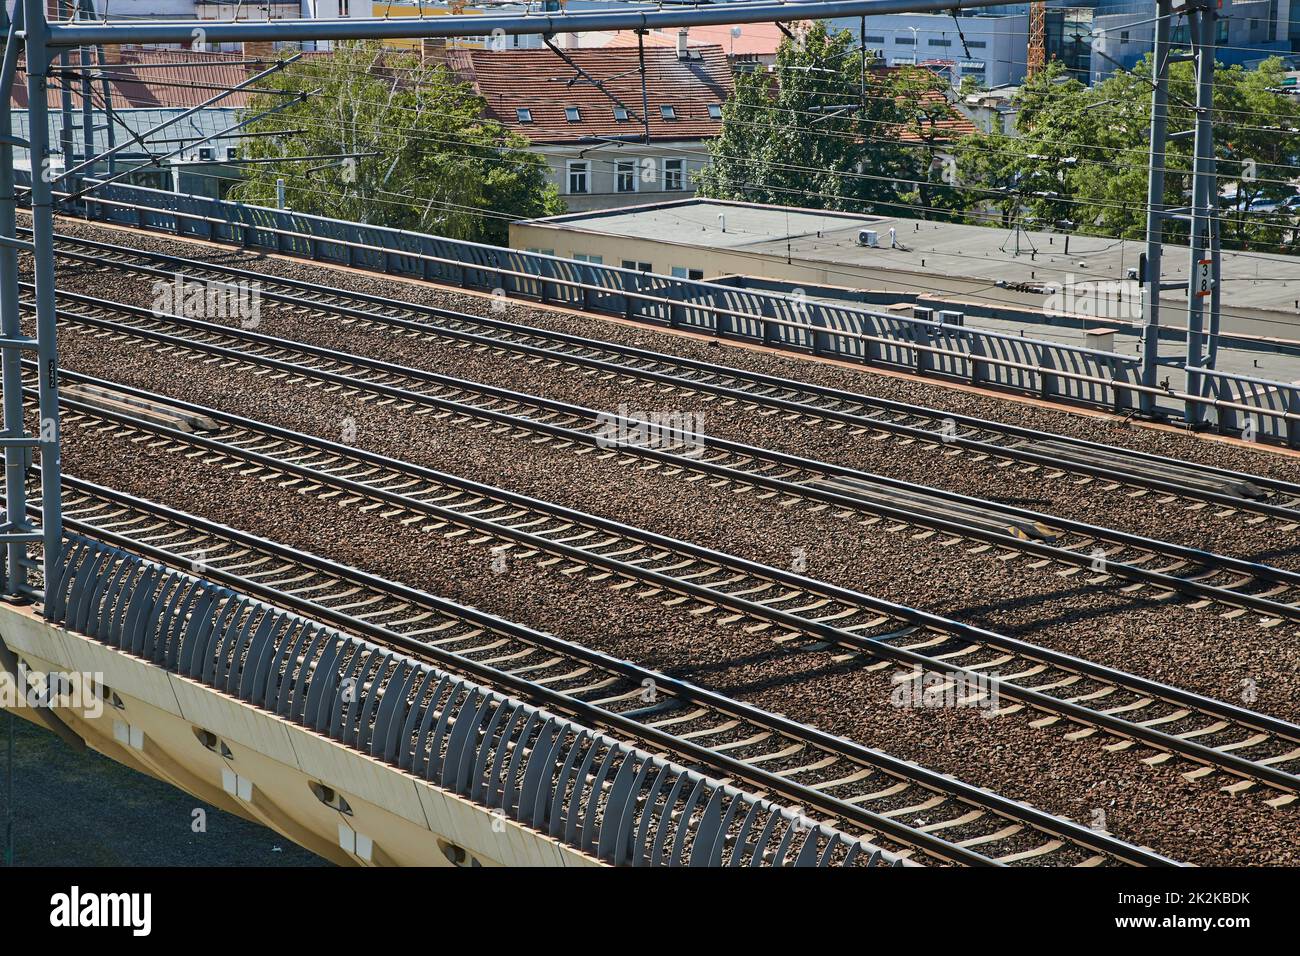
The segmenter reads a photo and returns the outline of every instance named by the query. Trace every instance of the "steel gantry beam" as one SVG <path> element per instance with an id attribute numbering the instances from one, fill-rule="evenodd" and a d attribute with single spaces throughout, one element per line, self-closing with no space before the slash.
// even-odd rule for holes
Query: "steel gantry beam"
<path id="1" fill-rule="evenodd" d="M 1172 0 L 1157 0 L 1152 62 L 1152 104 L 1151 109 L 1146 238 L 1146 250 L 1141 277 L 1143 284 L 1142 306 L 1143 314 L 1141 379 L 1143 385 L 1150 389 L 1156 388 L 1159 359 L 1159 335 L 1163 237 L 1165 218 L 1164 200 L 1168 129 L 1168 86 Z M 1144 392 L 1140 399 L 1142 411 L 1152 413 L 1154 406 L 1153 392 Z"/>
<path id="2" fill-rule="evenodd" d="M 1205 367 L 1206 307 L 1214 289 L 1214 264 L 1212 256 L 1214 220 L 1217 214 L 1217 188 L 1213 180 L 1213 94 L 1215 59 L 1215 28 L 1216 12 L 1210 0 L 1196 0 L 1195 6 L 1189 5 L 1188 15 L 1196 83 L 1192 182 L 1189 237 L 1190 267 L 1188 303 L 1186 373 L 1186 390 L 1192 394 L 1200 394 L 1198 371 Z"/>
<path id="3" fill-rule="evenodd" d="M 58 580 L 62 569 L 61 454 L 57 382 L 57 367 L 53 225 L 52 156 L 49 144 L 47 93 L 51 61 L 45 0 L 24 0 L 28 108 L 29 158 L 31 173 L 31 202 L 33 271 L 36 287 L 35 303 L 36 349 L 38 360 L 38 435 L 41 463 L 42 538 L 45 582 Z M 10 90 L 0 90 L 8 98 Z"/>
<path id="4" fill-rule="evenodd" d="M 3 584 L 6 594 L 20 595 L 27 584 L 27 546 L 36 534 L 27 513 L 26 486 L 29 453 L 36 440 L 26 432 L 22 394 L 21 363 L 25 346 L 19 314 L 18 247 L 10 242 L 17 239 L 16 222 L 17 203 L 14 158 L 15 145 L 22 145 L 13 135 L 10 93 L 16 70 L 24 13 L 22 3 L 17 3 L 11 23 L 5 6 L 0 4 L 0 29 L 5 37 L 3 60 L 0 64 L 0 159 L 0 364 L 3 377 L 3 439 L 5 518 L 0 530 L 5 570 Z"/>
<path id="5" fill-rule="evenodd" d="M 293 41 L 366 39 L 370 40 L 481 36 L 497 33 L 509 35 L 611 31 L 821 19 L 896 13 L 952 12 L 996 5 L 1006 0 L 808 0 L 804 2 L 769 2 L 716 3 L 705 7 L 651 9 L 553 15 L 518 14 L 456 15 L 432 18 L 203 22 L 202 26 L 207 43 L 253 40 Z M 61 48 L 86 44 L 155 43 L 188 43 L 192 38 L 195 21 L 109 22 L 56 24 L 49 26 L 48 45 Z"/>
<path id="6" fill-rule="evenodd" d="M 1176 9 L 1172 0 L 1157 0 L 1153 52 L 1147 220 L 1143 283 L 1142 382 L 1155 388 L 1159 357 L 1160 291 L 1184 286 L 1177 282 L 1162 283 L 1162 244 L 1165 224 L 1173 219 L 1189 223 L 1190 270 L 1185 289 L 1188 299 L 1186 317 L 1185 393 L 1196 396 L 1203 394 L 1203 370 L 1215 368 L 1220 324 L 1220 265 L 1217 169 L 1213 139 L 1213 105 L 1217 13 L 1214 0 L 1191 0 Z M 1195 101 L 1192 105 L 1193 124 L 1190 129 L 1168 132 L 1170 64 L 1191 61 L 1194 65 Z M 1189 205 L 1176 207 L 1165 206 L 1165 172 L 1168 167 L 1168 143 L 1181 139 L 1192 139 Z M 1188 49 L 1174 52 L 1171 42 L 1171 22 L 1175 16 L 1185 16 L 1188 24 Z M 1189 424 L 1199 424 L 1205 411 L 1199 403 L 1187 403 Z M 1143 396 L 1144 410 L 1150 411 L 1150 393 Z"/>

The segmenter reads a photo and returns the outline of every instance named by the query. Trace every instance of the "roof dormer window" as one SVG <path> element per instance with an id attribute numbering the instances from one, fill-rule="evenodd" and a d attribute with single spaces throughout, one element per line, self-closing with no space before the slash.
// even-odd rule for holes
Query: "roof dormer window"
<path id="1" fill-rule="evenodd" d="M 708 111 L 710 119 L 722 119 L 722 108 L 721 104 L 713 103 L 708 105 Z"/>
<path id="2" fill-rule="evenodd" d="M 567 121 L 571 123 L 579 122 L 581 119 L 580 108 L 573 106 L 564 108 Z"/>
<path id="3" fill-rule="evenodd" d="M 674 106 L 667 104 L 660 105 L 660 111 L 662 119 L 667 120 L 674 120 L 677 118 Z"/>
<path id="4" fill-rule="evenodd" d="M 615 106 L 613 111 L 614 119 L 618 122 L 625 122 L 629 120 L 629 112 L 624 106 Z"/>
<path id="5" fill-rule="evenodd" d="M 517 121 L 522 124 L 532 123 L 533 121 L 531 110 L 527 108 L 517 108 L 516 113 Z"/>

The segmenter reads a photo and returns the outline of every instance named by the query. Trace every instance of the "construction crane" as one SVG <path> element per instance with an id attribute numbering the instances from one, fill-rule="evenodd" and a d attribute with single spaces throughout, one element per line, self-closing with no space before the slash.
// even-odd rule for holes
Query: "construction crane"
<path id="1" fill-rule="evenodd" d="M 1028 46 L 1027 55 L 1027 78 L 1031 80 L 1045 64 L 1046 58 L 1046 29 L 1045 0 L 1033 0 L 1029 6 Z"/>

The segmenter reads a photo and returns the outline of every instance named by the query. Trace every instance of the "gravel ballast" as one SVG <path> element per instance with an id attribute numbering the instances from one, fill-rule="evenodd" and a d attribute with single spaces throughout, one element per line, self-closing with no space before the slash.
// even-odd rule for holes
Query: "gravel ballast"
<path id="1" fill-rule="evenodd" d="M 1145 751 L 1107 752 L 1108 737 L 1065 741 L 1061 727 L 1033 729 L 1023 715 L 983 720 L 976 709 L 908 710 L 889 706 L 890 674 L 832 660 L 828 653 L 781 649 L 758 635 L 514 560 L 504 576 L 490 573 L 491 547 L 426 535 L 215 467 L 74 426 L 65 435 L 65 467 L 70 472 L 353 564 L 688 679 L 1086 823 L 1103 822 L 1115 834 L 1191 863 L 1299 863 L 1294 808 L 1269 809 L 1261 787 L 1235 797 L 1217 790 L 1227 779 L 1183 780 L 1186 763 L 1141 764 Z M 1262 630 L 1250 614 L 1236 619 L 1088 581 L 1086 573 L 1070 577 L 954 547 L 796 506 L 785 510 L 743 494 L 430 416 L 101 338 L 62 333 L 64 366 L 230 411 L 397 457 L 779 566 L 805 561 L 807 575 L 935 612 L 1239 704 L 1247 682 L 1259 694 L 1247 706 L 1294 721 L 1300 710 L 1300 653 L 1293 624 Z M 607 410 L 626 404 L 630 413 L 699 411 L 710 434 L 1233 554 L 1261 555 L 1282 566 L 1300 566 L 1295 534 L 1155 501 L 996 468 L 893 441 L 878 442 L 687 397 L 473 350 L 341 325 L 334 318 L 302 317 L 263 301 L 260 331 Z M 1298 459 L 912 381 L 511 304 L 500 318 L 688 356 L 1178 457 L 1300 482 Z M 60 231 L 249 268 L 489 315 L 484 298 L 306 264 L 217 253 L 195 245 L 64 221 Z M 107 274 L 60 266 L 60 288 L 149 306 L 149 280 L 126 273 Z"/>

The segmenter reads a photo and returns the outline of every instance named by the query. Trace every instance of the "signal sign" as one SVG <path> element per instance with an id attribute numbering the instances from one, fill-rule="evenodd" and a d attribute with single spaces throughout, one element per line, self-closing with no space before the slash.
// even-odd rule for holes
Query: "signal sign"
<path id="1" fill-rule="evenodd" d="M 1213 290 L 1212 269 L 1212 259 L 1199 259 L 1197 263 L 1194 288 L 1196 297 L 1205 297 L 1211 295 Z"/>

